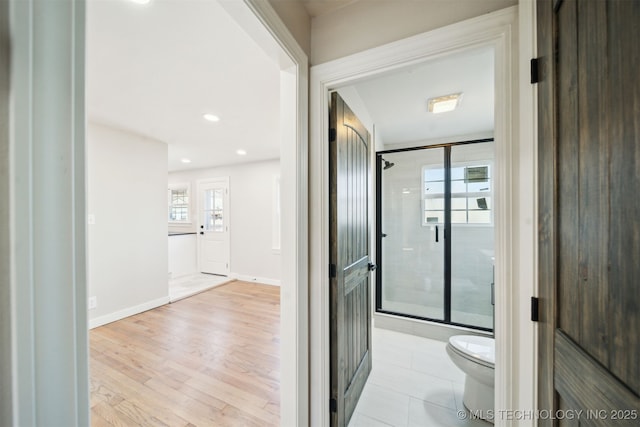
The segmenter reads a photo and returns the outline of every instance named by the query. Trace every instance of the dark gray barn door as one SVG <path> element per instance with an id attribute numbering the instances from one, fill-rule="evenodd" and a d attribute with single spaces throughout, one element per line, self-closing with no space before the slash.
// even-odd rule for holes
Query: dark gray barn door
<path id="1" fill-rule="evenodd" d="M 351 417 L 371 369 L 371 320 L 369 256 L 369 225 L 368 202 L 370 169 L 369 164 L 369 133 L 336 92 L 331 96 L 330 125 L 330 240 L 331 277 L 330 284 L 331 394 L 331 426 L 345 426 Z"/>
<path id="2" fill-rule="evenodd" d="M 539 225 L 539 273 L 541 301 L 539 403 L 541 409 L 581 411 L 571 420 L 541 420 L 539 425 L 600 426 L 640 426 L 640 209 L 640 49 L 638 43 L 638 26 L 640 22 L 640 0 L 545 0 L 538 2 L 538 47 L 542 62 L 542 79 L 539 85 Z"/>

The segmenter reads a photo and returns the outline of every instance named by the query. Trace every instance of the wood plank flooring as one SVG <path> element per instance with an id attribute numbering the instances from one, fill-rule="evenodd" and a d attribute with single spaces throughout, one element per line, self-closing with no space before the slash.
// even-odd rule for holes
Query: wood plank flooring
<path id="1" fill-rule="evenodd" d="M 236 281 L 186 299 L 97 328 L 90 331 L 90 374 L 92 426 L 258 426 L 279 425 L 280 335 L 280 296 L 278 287 Z"/>

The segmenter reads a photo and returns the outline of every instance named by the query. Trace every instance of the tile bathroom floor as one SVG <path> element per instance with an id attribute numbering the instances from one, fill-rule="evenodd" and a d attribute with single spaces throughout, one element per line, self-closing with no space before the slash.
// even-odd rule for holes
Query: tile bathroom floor
<path id="1" fill-rule="evenodd" d="M 406 427 L 456 427 L 460 426 L 489 427 L 493 424 L 477 419 L 469 419 L 469 413 L 462 404 L 462 398 L 464 387 L 464 374 L 450 360 L 446 352 L 444 342 L 405 334 L 383 329 L 373 328 L 372 334 L 373 344 L 373 368 L 348 427 L 374 427 L 383 426 Z M 457 411 L 464 411 L 463 415 Z"/>

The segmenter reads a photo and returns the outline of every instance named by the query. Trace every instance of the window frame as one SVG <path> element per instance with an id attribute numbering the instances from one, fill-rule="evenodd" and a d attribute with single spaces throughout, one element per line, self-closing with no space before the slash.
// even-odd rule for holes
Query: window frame
<path id="1" fill-rule="evenodd" d="M 174 225 L 192 225 L 192 200 L 191 187 L 190 183 L 177 183 L 168 185 L 167 200 L 168 204 L 167 215 L 168 223 Z M 186 205 L 187 211 L 187 220 L 175 220 L 171 219 L 172 209 L 177 206 L 183 207 L 185 204 L 173 205 L 173 191 L 186 190 L 187 201 Z"/>
<path id="2" fill-rule="evenodd" d="M 488 192 L 475 192 L 451 193 L 451 199 L 464 199 L 481 197 L 488 194 L 491 199 L 492 204 L 490 208 L 486 209 L 490 212 L 490 221 L 487 223 L 469 223 L 469 209 L 468 202 L 465 210 L 451 208 L 451 212 L 466 212 L 466 222 L 452 222 L 452 226 L 461 226 L 466 227 L 470 226 L 477 227 L 490 227 L 494 226 L 494 215 L 493 184 L 494 178 L 493 174 L 494 162 L 491 160 L 474 160 L 470 161 L 451 163 L 451 169 L 462 167 L 474 167 L 489 166 L 489 176 L 488 180 L 489 188 Z M 431 211 L 443 212 L 443 222 L 427 222 L 426 217 L 426 203 L 428 199 L 434 199 L 441 198 L 444 203 L 445 195 L 444 187 L 441 193 L 426 194 L 426 182 L 441 182 L 439 181 L 425 181 L 425 171 L 429 169 L 445 169 L 445 165 L 435 164 L 422 166 L 420 178 L 421 182 L 421 225 L 425 227 L 444 224 L 444 214 L 445 210 L 444 205 L 441 210 L 429 209 Z M 443 178 L 442 183 L 444 183 L 446 178 Z"/>

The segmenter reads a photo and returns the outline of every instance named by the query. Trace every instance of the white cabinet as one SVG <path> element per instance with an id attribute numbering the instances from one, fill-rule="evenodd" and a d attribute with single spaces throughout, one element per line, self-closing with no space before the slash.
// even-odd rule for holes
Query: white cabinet
<path id="1" fill-rule="evenodd" d="M 170 234 L 168 237 L 168 256 L 169 278 L 174 278 L 197 273 L 196 233 L 190 234 Z"/>

